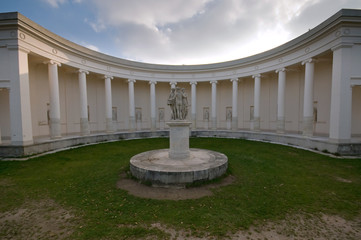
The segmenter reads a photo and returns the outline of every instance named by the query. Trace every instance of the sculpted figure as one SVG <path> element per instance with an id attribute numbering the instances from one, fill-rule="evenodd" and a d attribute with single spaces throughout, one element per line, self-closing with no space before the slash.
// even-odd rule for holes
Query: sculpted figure
<path id="1" fill-rule="evenodd" d="M 178 86 L 176 89 L 176 103 L 177 119 L 182 120 L 183 118 L 182 119 L 183 115 L 182 113 L 183 105 L 183 96 L 180 88 Z"/>
<path id="2" fill-rule="evenodd" d="M 185 89 L 183 88 L 181 89 L 182 97 L 182 119 L 186 119 L 188 112 L 188 105 L 187 94 L 185 93 Z"/>
<path id="3" fill-rule="evenodd" d="M 188 111 L 188 105 L 187 96 L 185 92 L 183 87 L 182 89 L 178 87 L 176 88 L 172 88 L 168 100 L 167 104 L 170 106 L 172 112 L 171 116 L 171 120 L 183 120 L 187 117 Z"/>
<path id="4" fill-rule="evenodd" d="M 175 96 L 176 95 L 175 92 L 176 89 L 175 88 L 171 88 L 171 92 L 168 99 L 167 104 L 170 106 L 171 110 L 171 119 L 173 120 L 177 119 L 176 113 L 176 109 Z"/>
<path id="5" fill-rule="evenodd" d="M 232 110 L 230 109 L 228 109 L 226 115 L 226 120 L 232 120 Z"/>
<path id="6" fill-rule="evenodd" d="M 210 120 L 209 119 L 209 112 L 207 108 L 204 113 L 203 119 L 206 121 Z"/>

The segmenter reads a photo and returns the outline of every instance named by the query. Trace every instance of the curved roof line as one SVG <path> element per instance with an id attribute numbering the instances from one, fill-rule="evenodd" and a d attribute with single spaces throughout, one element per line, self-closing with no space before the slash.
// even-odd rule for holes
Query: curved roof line
<path id="1" fill-rule="evenodd" d="M 265 60 L 271 57 L 275 57 L 290 51 L 312 40 L 337 24 L 341 21 L 352 22 L 356 20 L 360 21 L 361 14 L 361 10 L 351 9 L 342 9 L 326 20 L 314 28 L 294 39 L 277 47 L 248 57 L 216 63 L 189 65 L 175 65 L 157 64 L 133 61 L 116 57 L 92 50 L 68 40 L 50 31 L 29 19 L 20 13 L 16 12 L 2 13 L 0 15 L 0 25 L 12 25 L 8 23 L 1 23 L 1 21 L 15 20 L 11 24 L 18 24 L 23 27 L 31 30 L 47 38 L 56 44 L 62 47 L 78 51 L 90 58 L 94 58 L 130 68 L 140 68 L 145 70 L 156 71 L 205 71 L 215 69 L 229 68 L 236 67 L 239 65 L 248 64 L 256 61 Z"/>

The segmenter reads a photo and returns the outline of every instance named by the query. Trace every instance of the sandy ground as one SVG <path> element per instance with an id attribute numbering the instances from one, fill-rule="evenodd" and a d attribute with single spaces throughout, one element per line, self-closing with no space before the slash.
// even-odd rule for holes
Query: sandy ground
<path id="1" fill-rule="evenodd" d="M 69 237 L 73 233 L 74 229 L 73 219 L 75 219 L 71 212 L 63 208 L 50 199 L 34 202 L 29 202 L 18 208 L 10 211 L 0 212 L 0 239 L 18 240 L 29 239 L 64 239 Z"/>

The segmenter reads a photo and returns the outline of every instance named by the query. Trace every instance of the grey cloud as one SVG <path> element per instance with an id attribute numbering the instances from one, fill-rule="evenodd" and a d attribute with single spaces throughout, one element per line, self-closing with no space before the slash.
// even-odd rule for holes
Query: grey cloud
<path id="1" fill-rule="evenodd" d="M 302 34 L 315 27 L 322 22 L 343 8 L 349 8 L 347 7 L 356 8 L 361 8 L 361 1 L 357 0 L 341 0 L 337 1 L 331 0 L 322 0 L 312 5 L 309 6 L 302 11 L 301 14 L 295 17 L 288 23 L 286 27 L 293 33 L 292 37 L 294 38 Z"/>
<path id="2" fill-rule="evenodd" d="M 290 37 L 294 38 L 324 20 L 345 5 L 357 5 L 358 1 L 352 0 L 335 1 L 325 0 L 309 0 L 297 1 L 290 4 L 289 0 L 258 1 L 248 0 L 214 0 L 194 1 L 176 0 L 172 1 L 162 0 L 135 1 L 131 0 L 106 0 L 98 1 L 94 0 L 98 17 L 97 22 L 103 24 L 104 31 L 108 25 L 116 32 L 117 38 L 116 44 L 122 49 L 121 55 L 129 59 L 140 61 L 171 64 L 217 62 L 243 57 L 250 43 L 256 41 L 263 47 L 259 37 L 266 31 L 278 32 L 282 33 L 289 32 Z M 280 41 L 285 38 L 280 36 Z M 268 39 L 264 39 L 266 45 Z"/>

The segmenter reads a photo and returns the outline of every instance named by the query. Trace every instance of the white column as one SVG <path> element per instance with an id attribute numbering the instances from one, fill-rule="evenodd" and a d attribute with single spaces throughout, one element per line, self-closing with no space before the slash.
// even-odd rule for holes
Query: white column
<path id="1" fill-rule="evenodd" d="M 284 133 L 285 131 L 285 90 L 286 74 L 286 70 L 287 69 L 283 68 L 276 71 L 277 74 L 278 72 L 278 84 L 277 113 L 277 132 L 280 133 Z"/>
<path id="2" fill-rule="evenodd" d="M 346 142 L 350 140 L 351 136 L 351 129 L 352 107 L 352 89 L 350 85 L 352 61 L 352 45 L 348 44 L 344 44 L 336 47 L 332 49 L 333 53 L 332 80 L 331 96 L 330 125 L 329 138 L 334 141 L 339 142 Z"/>
<path id="3" fill-rule="evenodd" d="M 79 89 L 80 103 L 80 134 L 83 135 L 89 135 L 90 133 L 89 123 L 88 114 L 88 110 L 87 93 L 86 74 L 90 73 L 82 69 L 78 70 Z"/>
<path id="4" fill-rule="evenodd" d="M 155 85 L 158 83 L 155 81 L 151 81 L 149 82 L 150 86 L 150 101 L 151 119 L 151 131 L 155 131 L 156 129 L 156 96 Z"/>
<path id="5" fill-rule="evenodd" d="M 177 82 L 170 82 L 169 84 L 171 85 L 171 89 L 176 88 Z"/>
<path id="6" fill-rule="evenodd" d="M 196 88 L 197 82 L 193 81 L 191 83 L 190 81 L 191 89 L 191 115 L 192 129 L 196 129 L 196 103 L 197 105 L 196 96 Z"/>
<path id="7" fill-rule="evenodd" d="M 33 143 L 32 120 L 31 116 L 30 97 L 29 77 L 28 56 L 29 51 L 19 46 L 8 46 L 9 53 L 8 58 L 10 69 L 9 68 L 10 76 L 9 102 L 10 112 L 10 121 L 11 141 L 12 145 L 27 145 Z"/>
<path id="8" fill-rule="evenodd" d="M 255 75 L 252 77 L 255 79 L 254 86 L 254 118 L 252 122 L 251 123 L 251 130 L 256 130 L 257 132 L 260 128 L 260 93 L 261 83 L 260 78 L 261 80 L 261 75 L 259 74 Z"/>
<path id="9" fill-rule="evenodd" d="M 301 65 L 305 65 L 305 74 L 304 95 L 303 116 L 303 135 L 306 136 L 312 136 L 313 134 L 313 92 L 314 70 L 314 60 L 310 59 L 301 63 L 303 64 Z"/>
<path id="10" fill-rule="evenodd" d="M 129 100 L 129 131 L 135 131 L 136 126 L 135 119 L 135 107 L 134 90 L 134 83 L 137 81 L 134 79 L 128 79 Z"/>
<path id="11" fill-rule="evenodd" d="M 111 81 L 113 78 L 113 77 L 105 75 L 104 77 L 105 81 L 105 103 L 106 121 L 106 132 L 112 132 L 114 131 L 112 115 L 112 94 L 111 85 Z"/>
<path id="12" fill-rule="evenodd" d="M 58 66 L 62 66 L 60 65 L 61 64 L 56 62 L 52 60 L 46 63 L 48 63 L 48 74 L 49 86 L 50 108 L 49 112 L 50 122 L 50 134 L 51 138 L 60 138 L 61 136 L 61 132 L 60 111 L 60 100 L 59 93 L 58 72 Z"/>
<path id="13" fill-rule="evenodd" d="M 217 102 L 216 98 L 217 94 L 217 81 L 210 81 L 210 82 L 212 86 L 212 95 L 211 104 L 212 102 L 211 111 L 211 119 L 212 129 L 217 129 L 217 106 L 216 108 Z"/>
<path id="14" fill-rule="evenodd" d="M 238 99 L 238 78 L 234 78 L 230 80 L 232 83 L 232 128 L 233 130 L 237 130 L 238 128 L 238 105 L 237 107 Z"/>

